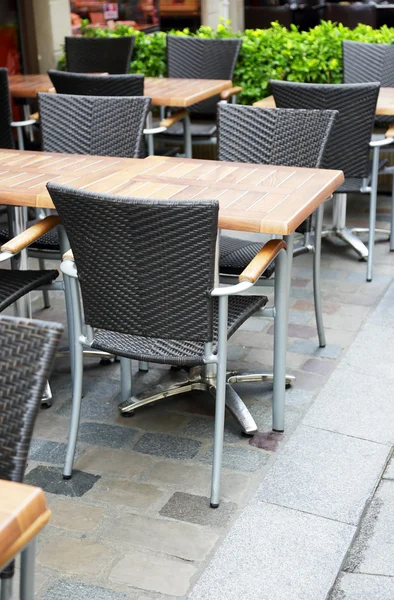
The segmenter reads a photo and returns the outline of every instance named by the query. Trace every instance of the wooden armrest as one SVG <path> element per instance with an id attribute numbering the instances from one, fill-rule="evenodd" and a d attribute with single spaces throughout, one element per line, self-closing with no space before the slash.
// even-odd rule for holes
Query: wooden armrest
<path id="1" fill-rule="evenodd" d="M 288 248 L 286 244 L 283 240 L 275 239 L 267 242 L 261 250 L 256 255 L 239 276 L 239 282 L 248 281 L 252 283 L 255 283 L 275 257 L 276 257 L 280 250 Z"/>
<path id="2" fill-rule="evenodd" d="M 273 96 L 272 95 L 254 103 L 253 102 L 253 106 L 256 106 L 264 108 L 276 108 L 276 104 Z"/>
<path id="3" fill-rule="evenodd" d="M 30 119 L 32 119 L 36 121 L 39 121 L 39 112 L 36 112 L 30 115 Z"/>
<path id="4" fill-rule="evenodd" d="M 222 91 L 220 95 L 221 99 L 222 100 L 226 100 L 233 95 L 236 94 L 240 93 L 243 89 L 241 86 L 236 86 Z"/>
<path id="5" fill-rule="evenodd" d="M 74 257 L 73 253 L 71 249 L 70 249 L 65 253 L 63 254 L 62 258 L 63 262 L 65 260 L 70 260 L 74 262 Z"/>
<path id="6" fill-rule="evenodd" d="M 390 125 L 390 126 L 386 132 L 385 137 L 388 138 L 394 138 L 394 124 L 392 125 Z"/>
<path id="7" fill-rule="evenodd" d="M 44 526 L 48 521 L 51 515 L 51 511 L 47 509 L 46 500 L 44 493 L 40 488 L 30 486 L 23 484 L 2 480 L 0 480 L 0 569 L 10 561 L 19 551 L 25 547 L 28 543 Z"/>
<path id="8" fill-rule="evenodd" d="M 169 128 L 181 119 L 188 115 L 188 114 L 187 110 L 181 110 L 164 119 L 160 122 L 160 127 L 164 127 Z"/>
<path id="9" fill-rule="evenodd" d="M 27 230 L 18 235 L 1 246 L 1 252 L 7 252 L 12 254 L 16 254 L 38 239 L 44 234 L 60 223 L 60 218 L 54 215 L 47 217 L 28 228 Z"/>

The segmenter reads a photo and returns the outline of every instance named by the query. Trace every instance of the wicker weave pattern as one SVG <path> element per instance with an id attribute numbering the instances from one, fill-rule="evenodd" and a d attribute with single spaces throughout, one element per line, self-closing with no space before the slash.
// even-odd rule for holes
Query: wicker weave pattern
<path id="1" fill-rule="evenodd" d="M 320 166 L 330 131 L 337 113 L 333 111 L 278 109 L 269 109 L 220 103 L 218 107 L 218 160 L 264 164 L 268 164 L 316 168 Z"/>
<path id="2" fill-rule="evenodd" d="M 8 79 L 8 70 L 4 68 L 0 68 L 0 147 L 10 149 L 14 148 L 14 142 L 10 123 L 12 120 Z"/>
<path id="3" fill-rule="evenodd" d="M 31 248 L 36 248 L 55 251 L 59 251 L 59 242 L 58 227 L 55 227 L 46 233 L 28 247 Z M 2 229 L 0 232 L 0 243 L 1 245 L 7 242 L 10 238 L 8 229 Z M 36 219 L 34 220 L 29 220 L 27 223 L 27 229 L 39 221 L 40 220 Z"/>
<path id="4" fill-rule="evenodd" d="M 369 172 L 369 145 L 375 116 L 375 112 L 379 89 L 379 83 L 331 85 L 323 84 L 306 84 L 283 81 L 270 81 L 277 108 L 329 109 L 339 111 L 324 153 L 324 157 L 321 166 L 325 168 L 343 170 L 346 177 L 360 178 L 367 177 Z"/>
<path id="5" fill-rule="evenodd" d="M 186 366 L 203 364 L 204 346 L 202 342 L 187 340 L 175 340 L 152 338 L 145 338 L 105 331 L 96 331 L 92 347 L 102 350 L 143 361 Z M 235 332 L 248 317 L 267 303 L 269 299 L 265 296 L 251 297 L 230 296 L 228 311 L 228 339 Z M 217 353 L 218 321 L 218 300 L 214 298 L 214 317 L 213 352 Z"/>
<path id="6" fill-rule="evenodd" d="M 22 482 L 34 423 L 43 393 L 45 385 L 50 373 L 54 357 L 62 334 L 63 328 L 60 324 L 2 316 L 0 320 L 0 424 L 0 478 L 8 480 Z"/>
<path id="7" fill-rule="evenodd" d="M 220 241 L 220 272 L 223 274 L 239 275 L 244 269 L 264 246 L 264 243 L 251 243 L 246 240 L 227 236 L 221 234 Z M 270 278 L 275 270 L 274 262 L 272 262 L 264 272 L 262 276 L 264 278 Z"/>
<path id="8" fill-rule="evenodd" d="M 131 58 L 134 45 L 134 37 L 106 38 L 65 37 L 65 45 L 67 69 L 69 72 L 82 73 L 96 73 L 125 74 L 129 72 Z"/>
<path id="9" fill-rule="evenodd" d="M 54 270 L 18 271 L 0 269 L 0 312 L 2 311 L 27 293 L 43 285 L 51 283 L 58 275 L 58 271 Z"/>
<path id="10" fill-rule="evenodd" d="M 378 44 L 348 41 L 343 41 L 343 59 L 344 83 L 361 83 L 379 80 L 382 87 L 394 87 L 394 46 L 389 44 Z M 389 116 L 378 116 L 375 120 L 376 123 L 382 125 L 392 123 L 394 118 Z"/>
<path id="11" fill-rule="evenodd" d="M 144 96 L 144 75 L 109 75 L 105 76 L 101 75 L 93 75 L 70 73 L 53 70 L 49 70 L 48 74 L 58 94 L 67 94 L 87 96 Z"/>
<path id="12" fill-rule="evenodd" d="M 212 339 L 212 299 L 208 293 L 213 287 L 215 246 L 217 233 L 218 201 L 168 201 L 115 197 L 76 190 L 48 183 L 48 189 L 68 235 L 75 256 L 82 292 L 86 322 L 94 327 L 137 336 L 208 341 Z"/>
<path id="13" fill-rule="evenodd" d="M 143 131 L 150 106 L 150 99 L 143 97 L 111 97 L 75 96 L 56 94 L 39 94 L 39 101 L 42 131 L 43 147 L 44 151 L 124 157 L 139 157 L 143 155 Z"/>
<path id="14" fill-rule="evenodd" d="M 210 39 L 192 38 L 177 36 L 167 36 L 167 50 L 168 76 L 177 78 L 214 79 L 220 79 L 231 80 L 241 45 L 241 39 Z M 192 113 L 209 114 L 215 114 L 219 96 L 191 106 L 187 110 Z"/>

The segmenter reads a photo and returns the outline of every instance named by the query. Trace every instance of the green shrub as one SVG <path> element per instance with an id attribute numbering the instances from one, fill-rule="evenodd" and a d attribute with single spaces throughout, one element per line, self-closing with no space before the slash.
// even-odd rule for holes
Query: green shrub
<path id="1" fill-rule="evenodd" d="M 359 25 L 356 29 L 351 30 L 340 24 L 322 21 L 319 25 L 308 31 L 299 31 L 294 25 L 290 31 L 274 22 L 269 30 L 246 30 L 242 34 L 233 32 L 228 22 L 223 22 L 214 30 L 203 25 L 194 35 L 187 29 L 180 31 L 172 31 L 171 35 L 191 35 L 204 38 L 217 38 L 242 37 L 242 44 L 233 79 L 233 84 L 243 86 L 243 91 L 239 96 L 239 101 L 245 104 L 250 104 L 269 95 L 269 79 L 284 79 L 301 82 L 328 83 L 340 83 L 342 79 L 342 43 L 343 39 L 377 43 L 394 43 L 394 28 L 383 27 L 377 30 L 365 25 Z M 166 76 L 166 33 L 160 32 L 148 35 L 124 25 L 116 26 L 114 30 L 91 27 L 86 20 L 82 28 L 82 35 L 92 37 L 115 37 L 129 35 L 136 35 L 134 54 L 130 67 L 130 73 L 143 73 L 147 76 Z M 59 68 L 64 68 L 64 57 L 59 63 Z"/>

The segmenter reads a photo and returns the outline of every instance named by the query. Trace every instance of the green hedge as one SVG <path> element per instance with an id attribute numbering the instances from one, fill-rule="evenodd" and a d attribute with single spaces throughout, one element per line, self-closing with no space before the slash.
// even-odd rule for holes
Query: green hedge
<path id="1" fill-rule="evenodd" d="M 247 30 L 243 33 L 234 33 L 228 23 L 221 23 L 215 31 L 208 27 L 201 27 L 194 35 L 187 30 L 170 32 L 176 35 L 192 35 L 204 38 L 242 37 L 242 44 L 232 83 L 244 87 L 239 97 L 240 102 L 248 104 L 269 95 L 268 83 L 270 79 L 285 79 L 293 81 L 321 83 L 340 83 L 342 79 L 342 39 L 379 43 L 394 43 L 394 28 L 383 27 L 377 30 L 365 25 L 360 25 L 352 31 L 340 24 L 322 21 L 321 24 L 310 30 L 300 32 L 294 25 L 290 31 L 274 22 L 269 30 Z M 114 30 L 94 28 L 84 22 L 82 35 L 93 37 L 104 37 L 130 35 L 136 35 L 135 49 L 130 67 L 130 73 L 143 73 L 147 76 L 166 76 L 166 33 L 160 32 L 148 35 L 126 26 L 118 26 Z M 65 65 L 62 59 L 60 66 Z"/>

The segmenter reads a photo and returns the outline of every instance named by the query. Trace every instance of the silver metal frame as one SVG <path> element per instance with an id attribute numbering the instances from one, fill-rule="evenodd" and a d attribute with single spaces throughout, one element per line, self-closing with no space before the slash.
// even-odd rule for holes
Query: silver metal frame
<path id="1" fill-rule="evenodd" d="M 166 380 L 153 390 L 148 391 L 139 396 L 132 396 L 131 360 L 121 357 L 121 412 L 131 412 L 137 407 L 153 402 L 159 399 L 187 392 L 193 389 L 208 391 L 215 396 L 215 425 L 211 496 L 211 507 L 219 506 L 221 465 L 222 459 L 225 409 L 226 405 L 240 422 L 245 432 L 252 434 L 257 430 L 257 426 L 242 400 L 230 385 L 239 381 L 262 381 L 262 374 L 249 374 L 227 373 L 227 339 L 228 295 L 242 294 L 255 284 L 248 282 L 243 282 L 236 285 L 224 287 L 215 287 L 211 295 L 219 297 L 219 325 L 217 354 L 212 354 L 212 343 L 205 344 L 204 357 L 204 365 L 200 368 L 192 369 L 188 375 L 185 371 L 170 373 L 170 381 Z M 292 252 L 287 260 L 287 250 L 281 249 L 276 257 L 275 300 L 273 425 L 274 431 L 283 431 L 285 414 L 285 377 L 289 278 L 292 262 Z M 83 347 L 90 347 L 91 341 L 82 332 L 82 310 L 75 262 L 66 259 L 60 266 L 70 291 L 74 325 L 73 338 L 74 349 L 73 353 L 74 367 L 72 410 L 69 437 L 63 476 L 66 480 L 71 477 L 78 434 L 82 393 L 83 371 Z M 293 234 L 287 238 L 292 248 Z"/>
<path id="2" fill-rule="evenodd" d="M 377 195 L 379 168 L 379 158 L 380 148 L 392 144 L 394 140 L 393 138 L 386 138 L 381 140 L 371 141 L 370 146 L 373 152 L 372 167 L 370 185 L 367 185 L 367 181 L 364 181 L 359 193 L 370 193 L 369 228 L 356 227 L 351 229 L 346 226 L 346 201 L 347 195 L 343 193 L 334 194 L 334 200 L 333 223 L 331 229 L 322 231 L 322 237 L 337 237 L 352 247 L 361 259 L 367 260 L 367 269 L 366 280 L 371 283 L 373 275 L 373 261 L 375 238 L 376 233 L 390 236 L 390 250 L 394 250 L 394 214 L 394 172 L 382 170 L 382 174 L 386 172 L 393 175 L 392 204 L 391 231 L 383 229 L 376 228 L 376 217 Z M 358 235 L 368 233 L 368 248 L 362 241 Z"/>
<path id="3" fill-rule="evenodd" d="M 20 588 L 20 592 L 19 594 L 20 600 L 34 600 L 35 592 L 35 565 L 36 543 L 36 536 L 21 550 Z M 12 600 L 12 589 L 13 577 L 5 579 L 0 579 L 0 600 Z M 8 562 L 7 564 L 11 563 L 15 558 L 14 555 Z M 2 569 L 7 566 L 8 565 L 3 565 Z"/>

